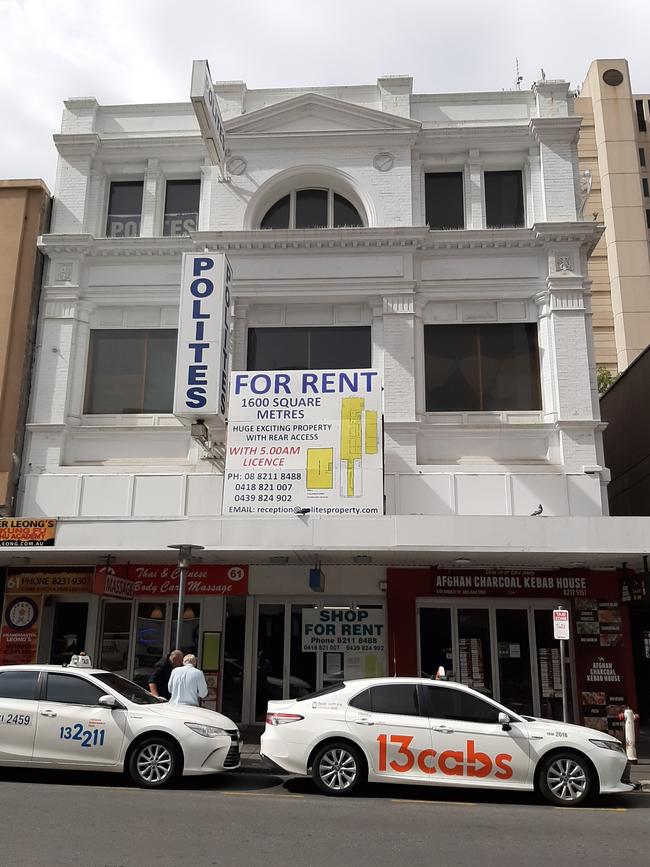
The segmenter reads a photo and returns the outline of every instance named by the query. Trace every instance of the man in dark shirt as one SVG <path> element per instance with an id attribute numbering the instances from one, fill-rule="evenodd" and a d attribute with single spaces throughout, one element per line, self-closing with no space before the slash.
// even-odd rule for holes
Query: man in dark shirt
<path id="1" fill-rule="evenodd" d="M 173 669 L 181 665 L 183 661 L 183 651 L 175 649 L 167 657 L 163 657 L 156 663 L 148 684 L 149 690 L 153 695 L 169 700 L 171 696 L 168 686 L 170 675 Z"/>

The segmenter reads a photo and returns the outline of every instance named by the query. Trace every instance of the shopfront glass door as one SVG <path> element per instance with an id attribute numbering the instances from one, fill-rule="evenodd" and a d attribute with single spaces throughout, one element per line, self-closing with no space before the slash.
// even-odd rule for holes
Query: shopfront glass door
<path id="1" fill-rule="evenodd" d="M 56 601 L 55 606 L 50 653 L 49 660 L 51 664 L 68 664 L 73 655 L 88 651 L 85 645 L 88 615 L 88 602 L 68 602 Z"/>
<path id="2" fill-rule="evenodd" d="M 123 601 L 103 600 L 99 657 L 99 668 L 128 677 L 128 667 L 131 629 L 132 605 L 131 601 Z"/>
<path id="3" fill-rule="evenodd" d="M 465 684 L 511 708 L 517 713 L 561 719 L 561 700 L 559 646 L 552 636 L 552 602 L 519 603 L 495 600 L 465 600 L 446 604 L 436 601 L 421 600 L 418 605 L 419 655 L 420 676 L 435 678 L 439 667 L 443 665 L 447 679 Z M 570 706 L 571 663 L 567 662 L 567 680 Z"/>

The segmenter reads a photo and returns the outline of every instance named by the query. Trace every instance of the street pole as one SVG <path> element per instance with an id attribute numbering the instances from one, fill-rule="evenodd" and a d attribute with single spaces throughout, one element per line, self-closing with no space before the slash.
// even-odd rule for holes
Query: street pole
<path id="1" fill-rule="evenodd" d="M 560 645 L 561 679 L 562 699 L 562 706 L 563 722 L 568 722 L 568 708 L 566 684 L 565 648 L 565 639 L 559 639 Z M 557 609 L 563 609 L 563 606 L 559 605 Z"/>
<path id="2" fill-rule="evenodd" d="M 182 628 L 185 594 L 187 570 L 192 560 L 193 552 L 203 550 L 203 546 L 199 545 L 185 544 L 167 545 L 167 547 L 178 551 L 179 584 L 177 618 L 176 640 L 174 649 L 181 649 Z"/>

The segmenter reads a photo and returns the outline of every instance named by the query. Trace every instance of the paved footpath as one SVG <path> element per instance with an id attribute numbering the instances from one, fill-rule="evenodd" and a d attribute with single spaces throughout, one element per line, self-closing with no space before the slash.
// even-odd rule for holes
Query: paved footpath
<path id="1" fill-rule="evenodd" d="M 362 798 L 338 799 L 318 795 L 310 781 L 250 770 L 213 777 L 184 779 L 176 789 L 157 792 L 132 788 L 120 775 L 0 770 L 0 862 L 3 867 L 174 867 L 178 865 L 238 867 L 242 865 L 326 867 L 399 867 L 403 864 L 451 867 L 502 867 L 506 864 L 540 867 L 584 864 L 593 867 L 648 867 L 650 860 L 650 794 L 640 793 L 601 800 L 592 806 L 578 809 L 551 808 L 531 794 L 466 791 L 425 787 L 375 785 Z"/>

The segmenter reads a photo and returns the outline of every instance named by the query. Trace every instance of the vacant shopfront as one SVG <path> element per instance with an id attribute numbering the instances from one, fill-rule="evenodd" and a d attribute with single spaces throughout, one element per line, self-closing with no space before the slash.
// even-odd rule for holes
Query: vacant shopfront
<path id="1" fill-rule="evenodd" d="M 627 703 L 635 707 L 634 683 L 627 612 L 620 599 L 620 577 L 616 572 L 491 570 L 446 570 L 441 567 L 429 569 L 388 569 L 388 626 L 392 642 L 391 657 L 393 672 L 405 675 L 433 676 L 442 664 L 449 678 L 466 684 L 493 697 L 519 713 L 561 719 L 561 678 L 559 644 L 553 637 L 551 610 L 561 604 L 570 611 L 572 628 L 567 657 L 567 681 L 572 719 L 598 730 L 621 734 L 618 715 Z"/>

